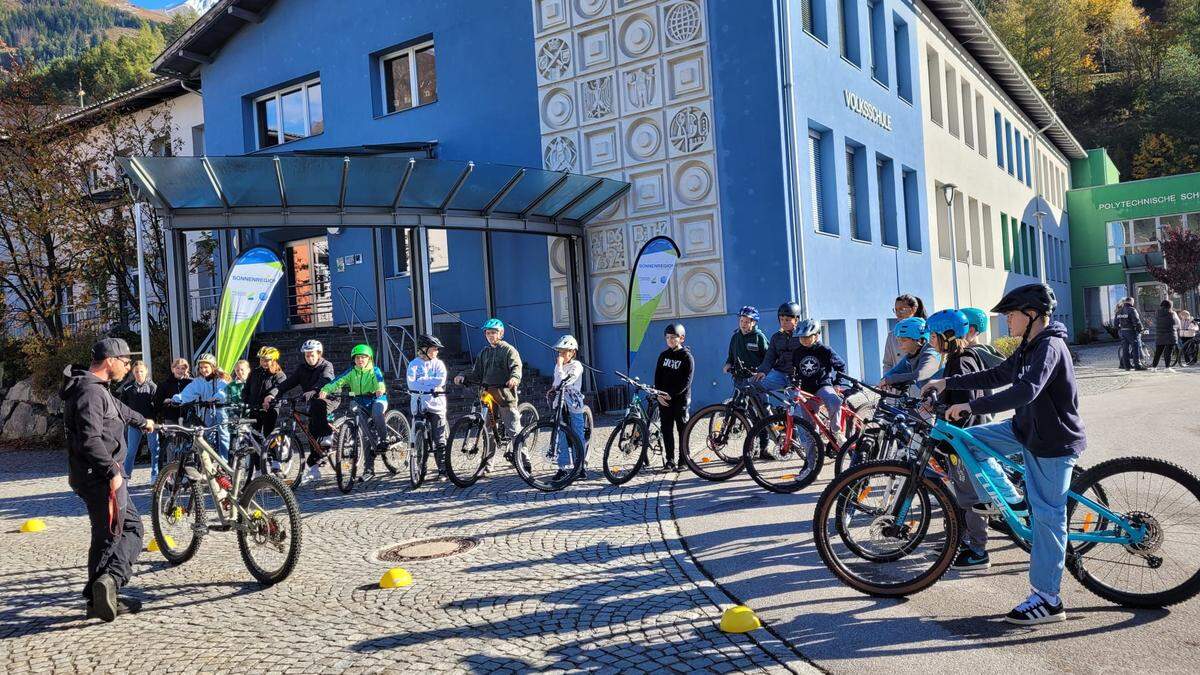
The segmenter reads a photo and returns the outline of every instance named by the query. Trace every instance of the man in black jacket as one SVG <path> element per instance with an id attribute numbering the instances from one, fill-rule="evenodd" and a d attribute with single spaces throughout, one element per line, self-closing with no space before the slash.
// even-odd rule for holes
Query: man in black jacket
<path id="1" fill-rule="evenodd" d="M 1119 355 L 1119 364 L 1122 370 L 1146 370 L 1145 366 L 1140 362 L 1142 344 L 1141 335 L 1144 325 L 1132 297 L 1127 297 L 1120 303 L 1114 316 L 1114 322 L 1117 328 L 1120 340 Z"/>
<path id="2" fill-rule="evenodd" d="M 147 432 L 154 432 L 155 424 L 116 399 L 107 386 L 124 378 L 130 367 L 130 351 L 126 342 L 118 338 L 104 338 L 93 346 L 90 368 L 68 367 L 64 372 L 65 381 L 61 394 L 64 405 L 64 419 L 69 459 L 69 484 L 85 503 L 91 524 L 91 541 L 88 560 L 88 579 L 82 594 L 88 601 L 88 616 L 112 622 L 118 614 L 117 591 L 127 583 L 132 575 L 132 566 L 142 547 L 143 529 L 140 517 L 128 494 L 123 468 L 126 452 L 125 424 L 140 426 Z"/>

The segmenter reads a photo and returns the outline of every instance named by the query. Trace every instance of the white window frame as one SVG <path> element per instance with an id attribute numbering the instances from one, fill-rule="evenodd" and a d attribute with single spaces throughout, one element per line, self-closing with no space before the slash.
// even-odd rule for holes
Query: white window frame
<path id="1" fill-rule="evenodd" d="M 426 103 L 420 102 L 416 55 L 418 51 L 435 46 L 435 41 L 431 39 L 420 43 L 385 53 L 379 57 L 379 85 L 383 100 L 383 115 L 389 115 L 436 103 L 438 99 L 436 95 L 433 101 Z M 407 54 L 409 58 L 410 93 L 413 104 L 406 108 L 390 109 L 390 91 L 387 86 L 387 63 Z M 435 52 L 435 74 L 436 72 L 436 50 Z"/>
<path id="2" fill-rule="evenodd" d="M 252 103 L 255 143 L 256 150 L 261 150 L 265 148 L 272 148 L 309 138 L 323 132 L 316 134 L 312 133 L 312 122 L 310 114 L 310 102 L 308 90 L 312 85 L 321 85 L 321 81 L 318 77 L 289 86 L 281 88 L 267 94 L 254 98 Z M 304 103 L 303 108 L 304 122 L 306 133 L 304 137 L 290 141 L 284 140 L 282 97 L 297 91 L 303 92 Z M 258 103 L 275 98 L 277 130 L 280 142 L 271 146 L 264 146 L 260 135 L 259 112 Z M 322 120 L 323 118 L 323 104 L 325 96 L 325 91 L 322 87 Z"/>
<path id="3" fill-rule="evenodd" d="M 411 276 L 411 268 L 409 268 L 407 256 L 404 257 L 406 270 L 401 272 L 396 271 L 397 265 L 400 259 L 399 240 L 401 236 L 407 238 L 411 228 L 398 228 L 391 228 L 387 244 L 391 250 L 392 256 L 392 268 L 386 271 L 385 278 L 390 279 L 403 278 Z M 427 232 L 431 234 L 438 231 L 443 232 L 446 238 L 445 247 L 445 264 L 435 264 L 431 255 L 429 260 L 431 274 L 450 270 L 450 261 L 448 231 L 444 230 L 431 229 Z"/>

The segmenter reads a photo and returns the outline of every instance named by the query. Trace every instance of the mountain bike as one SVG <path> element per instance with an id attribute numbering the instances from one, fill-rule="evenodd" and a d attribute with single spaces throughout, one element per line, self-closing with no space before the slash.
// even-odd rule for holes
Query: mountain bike
<path id="1" fill-rule="evenodd" d="M 843 583 L 863 593 L 888 597 L 905 596 L 927 588 L 941 578 L 953 561 L 961 539 L 962 519 L 942 481 L 926 469 L 940 442 L 948 445 L 967 471 L 979 481 L 1013 535 L 1029 542 L 1033 532 L 1024 519 L 1017 516 L 967 447 L 972 445 L 998 461 L 1009 472 L 1021 474 L 1025 468 L 971 436 L 970 428 L 959 428 L 942 419 L 920 419 L 928 431 L 918 453 L 908 460 L 866 462 L 834 478 L 819 498 L 813 520 L 814 536 L 822 561 Z M 1200 592 L 1200 533 L 1194 525 L 1200 514 L 1200 479 L 1173 463 L 1146 457 L 1123 457 L 1102 462 L 1086 470 L 1072 482 L 1067 504 L 1068 532 L 1066 568 L 1086 589 L 1107 600 L 1130 607 L 1163 607 L 1187 600 Z M 942 415 L 947 406 L 934 402 L 932 411 Z"/>
<path id="2" fill-rule="evenodd" d="M 476 389 L 477 401 L 472 412 L 456 420 L 451 427 L 447 447 L 446 466 L 447 476 L 457 487 L 468 488 L 479 480 L 492 457 L 498 452 L 502 452 L 506 460 L 515 465 L 512 442 L 503 426 L 497 422 L 499 403 L 481 382 L 466 381 L 466 385 Z M 538 423 L 538 415 L 536 408 L 528 402 L 522 402 L 517 407 L 517 415 L 522 428 Z"/>
<path id="3" fill-rule="evenodd" d="M 232 465 L 228 464 L 205 439 L 204 435 L 218 427 L 165 424 L 159 428 L 190 438 L 190 443 L 161 472 L 152 490 L 151 520 L 155 539 L 164 557 L 173 565 L 183 564 L 194 556 L 207 533 L 217 531 L 236 531 L 242 560 L 256 580 L 265 585 L 275 584 L 287 578 L 295 567 L 301 550 L 302 535 L 300 510 L 292 491 L 274 475 L 263 474 L 243 483 L 243 465 L 252 449 L 250 444 L 234 445 L 231 453 Z M 216 522 L 210 521 L 205 493 L 211 496 Z M 240 420 L 235 424 L 249 426 L 253 420 Z"/>
<path id="4" fill-rule="evenodd" d="M 1182 341 L 1173 352 L 1171 362 L 1167 363 L 1168 367 L 1173 367 L 1186 365 L 1190 366 L 1195 365 L 1200 357 L 1200 336 L 1195 336 Z"/>
<path id="5" fill-rule="evenodd" d="M 436 425 L 431 418 L 437 415 L 427 411 L 428 404 L 422 396 L 426 395 L 436 397 L 445 396 L 444 392 L 432 391 L 428 392 L 410 392 L 417 397 L 417 410 L 413 418 L 412 431 L 412 446 L 408 453 L 408 460 L 410 483 L 413 489 L 419 488 L 426 478 L 428 457 L 435 453 L 435 463 L 439 472 L 445 472 L 445 450 L 436 455 L 438 440 L 435 436 Z"/>
<path id="6" fill-rule="evenodd" d="M 757 386 L 749 380 L 755 373 L 738 362 L 730 371 L 734 386 L 733 396 L 725 402 L 706 406 L 692 415 L 682 435 L 683 457 L 691 471 L 702 478 L 712 481 L 724 481 L 740 473 L 744 466 L 743 447 L 750 429 L 759 421 L 773 413 L 764 401 Z"/>
<path id="7" fill-rule="evenodd" d="M 631 480 L 647 462 L 652 454 L 659 457 L 659 467 L 665 466 L 665 458 L 658 397 L 665 393 L 617 371 L 616 376 L 635 390 L 623 417 L 615 427 L 606 444 L 603 456 L 603 471 L 606 478 L 614 485 L 621 485 Z"/>
<path id="8" fill-rule="evenodd" d="M 512 442 L 513 454 L 520 461 L 514 462 L 518 473 L 527 484 L 541 491 L 550 492 L 560 490 L 568 486 L 582 474 L 586 455 L 584 442 L 569 425 L 566 418 L 566 401 L 565 388 L 574 378 L 569 376 L 548 392 L 552 400 L 551 415 L 521 429 Z"/>
<path id="9" fill-rule="evenodd" d="M 328 459 L 334 471 L 338 487 L 344 494 L 352 491 L 354 481 L 364 479 L 359 474 L 367 457 L 374 455 L 381 457 L 390 474 L 395 475 L 401 467 L 407 464 L 410 434 L 408 419 L 398 410 L 387 410 L 384 414 L 384 429 L 382 438 L 368 407 L 359 401 L 357 397 L 349 397 L 339 407 L 332 425 L 334 429 L 333 456 Z"/>

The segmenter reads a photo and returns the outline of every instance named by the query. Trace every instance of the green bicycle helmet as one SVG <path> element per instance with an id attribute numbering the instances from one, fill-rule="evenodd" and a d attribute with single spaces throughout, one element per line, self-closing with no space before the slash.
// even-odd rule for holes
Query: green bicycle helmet
<path id="1" fill-rule="evenodd" d="M 358 344 L 351 350 L 351 357 L 353 358 L 360 355 L 364 355 L 373 359 L 373 350 L 368 344 Z"/>

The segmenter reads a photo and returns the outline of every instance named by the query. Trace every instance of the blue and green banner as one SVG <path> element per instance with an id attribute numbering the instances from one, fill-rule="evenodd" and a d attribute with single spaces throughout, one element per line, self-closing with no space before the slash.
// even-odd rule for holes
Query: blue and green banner
<path id="1" fill-rule="evenodd" d="M 264 247 L 255 247 L 241 254 L 235 261 L 230 270 L 225 283 L 219 309 L 217 329 L 217 358 L 220 369 L 226 372 L 232 372 L 234 366 L 248 346 L 274 289 L 283 275 L 283 264 L 275 253 Z"/>
<path id="2" fill-rule="evenodd" d="M 629 370 L 647 329 L 673 274 L 680 252 L 679 248 L 670 237 L 658 236 L 647 241 L 637 254 L 632 270 L 627 301 L 627 334 L 628 350 L 627 370 Z"/>

